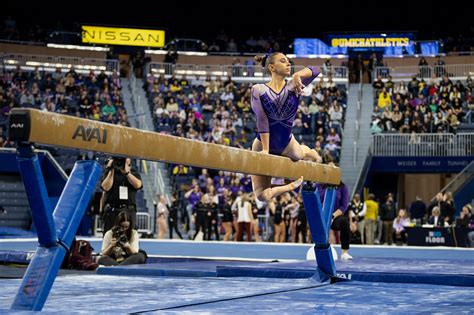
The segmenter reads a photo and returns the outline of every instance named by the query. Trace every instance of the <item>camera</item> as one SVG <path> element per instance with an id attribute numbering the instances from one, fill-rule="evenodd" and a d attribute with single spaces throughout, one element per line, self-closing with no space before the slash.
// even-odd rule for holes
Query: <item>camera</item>
<path id="1" fill-rule="evenodd" d="M 113 236 L 117 241 L 117 243 L 118 245 L 123 247 L 128 241 L 128 239 L 124 229 L 121 227 L 115 227 L 113 228 L 112 229 Z"/>
<path id="2" fill-rule="evenodd" d="M 125 167 L 126 159 L 124 158 L 113 158 L 113 162 L 112 167 L 117 171 L 123 170 Z"/>

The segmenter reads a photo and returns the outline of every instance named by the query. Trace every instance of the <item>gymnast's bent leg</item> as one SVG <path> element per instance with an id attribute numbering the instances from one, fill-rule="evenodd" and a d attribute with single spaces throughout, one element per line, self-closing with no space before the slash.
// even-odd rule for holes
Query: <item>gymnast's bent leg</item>
<path id="1" fill-rule="evenodd" d="M 294 161 L 303 160 L 311 161 L 321 163 L 322 159 L 320 155 L 314 149 L 310 149 L 308 146 L 299 144 L 292 134 L 290 142 L 282 153 L 282 156 L 288 157 Z"/>
<path id="2" fill-rule="evenodd" d="M 303 180 L 302 177 L 297 180 L 290 183 L 286 185 L 280 186 L 271 187 L 271 177 L 265 176 L 255 175 L 251 176 L 253 188 L 255 195 L 260 201 L 264 201 L 266 202 L 286 192 L 292 191 L 301 185 Z M 257 152 L 262 150 L 261 142 L 259 140 L 255 139 L 252 146 L 252 151 L 257 151 Z"/>

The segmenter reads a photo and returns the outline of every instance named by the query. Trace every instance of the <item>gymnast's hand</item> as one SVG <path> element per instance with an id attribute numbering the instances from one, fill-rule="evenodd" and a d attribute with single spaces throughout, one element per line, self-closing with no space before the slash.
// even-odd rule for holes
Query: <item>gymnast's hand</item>
<path id="1" fill-rule="evenodd" d="M 260 153 L 269 154 L 269 151 L 267 150 L 263 150 L 263 148 L 260 152 L 259 150 Z"/>
<path id="2" fill-rule="evenodd" d="M 301 95 L 305 87 L 302 82 L 299 74 L 295 73 L 293 76 L 293 83 L 296 95 Z"/>

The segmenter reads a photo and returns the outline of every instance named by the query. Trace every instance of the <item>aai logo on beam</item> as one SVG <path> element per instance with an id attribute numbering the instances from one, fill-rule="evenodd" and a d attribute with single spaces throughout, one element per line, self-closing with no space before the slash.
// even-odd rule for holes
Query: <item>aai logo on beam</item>
<path id="1" fill-rule="evenodd" d="M 94 128 L 84 127 L 83 125 L 79 125 L 76 129 L 72 138 L 74 140 L 78 139 L 84 141 L 90 142 L 95 141 L 100 144 L 106 144 L 107 138 L 107 129 L 100 130 L 99 128 Z"/>

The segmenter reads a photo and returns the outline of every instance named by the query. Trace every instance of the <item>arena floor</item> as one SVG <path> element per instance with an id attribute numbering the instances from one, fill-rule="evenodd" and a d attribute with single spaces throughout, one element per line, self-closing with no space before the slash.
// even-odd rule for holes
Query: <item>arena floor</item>
<path id="1" fill-rule="evenodd" d="M 49 313 L 80 313 L 103 312 L 127 313 L 181 312 L 218 313 L 243 312 L 247 313 L 268 312 L 303 313 L 373 313 L 377 312 L 402 313 L 471 313 L 474 305 L 474 251 L 469 249 L 396 247 L 382 246 L 373 247 L 355 246 L 350 250 L 355 260 L 351 262 L 336 261 L 338 273 L 341 278 L 351 278 L 333 283 L 320 283 L 311 278 L 316 262 L 304 260 L 309 245 L 295 244 L 276 245 L 272 244 L 170 241 L 142 240 L 142 247 L 146 249 L 151 257 L 146 265 L 123 267 L 103 267 L 94 272 L 60 271 L 43 310 Z M 0 313 L 8 312 L 25 268 L 2 266 L 0 274 Z M 36 243 L 34 239 L 0 240 L 0 253 L 14 254 L 34 250 Z M 91 239 L 93 246 L 100 246 L 100 239 Z"/>

